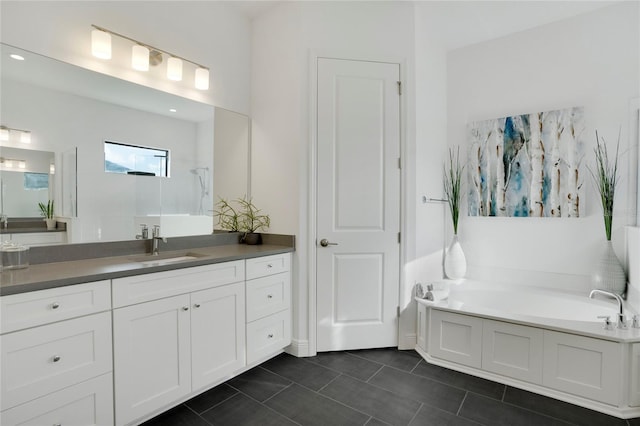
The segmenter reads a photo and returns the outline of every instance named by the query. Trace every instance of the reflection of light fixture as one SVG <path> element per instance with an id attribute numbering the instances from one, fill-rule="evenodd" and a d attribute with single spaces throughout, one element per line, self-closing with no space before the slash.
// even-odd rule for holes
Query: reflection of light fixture
<path id="1" fill-rule="evenodd" d="M 194 85 L 196 89 L 203 90 L 208 90 L 209 86 L 209 68 L 179 56 L 138 41 L 134 39 L 96 25 L 92 25 L 92 54 L 97 57 L 103 59 L 111 59 L 111 36 L 116 36 L 129 41 L 133 43 L 132 52 L 132 68 L 136 70 L 145 71 L 149 71 L 149 65 L 154 66 L 158 65 L 163 62 L 162 54 L 168 56 L 166 74 L 168 79 L 175 81 L 181 81 L 183 77 L 183 62 L 189 63 L 195 66 L 195 70 Z"/>
<path id="2" fill-rule="evenodd" d="M 12 169 L 16 167 L 20 169 L 25 169 L 26 167 L 26 161 L 21 159 L 14 159 L 2 157 L 0 157 L 0 166 L 3 168 L 8 169 Z"/>
<path id="3" fill-rule="evenodd" d="M 111 37 L 110 33 L 97 28 L 95 28 L 91 34 L 91 42 L 92 54 L 96 57 L 102 59 L 111 59 Z"/>
<path id="4" fill-rule="evenodd" d="M 144 71 L 149 71 L 149 49 L 142 45 L 134 45 L 132 48 L 132 66 L 135 70 Z"/>
<path id="5" fill-rule="evenodd" d="M 50 164 L 50 166 L 49 170 L 50 174 L 55 174 L 55 166 L 54 164 Z"/>
<path id="6" fill-rule="evenodd" d="M 23 169 L 27 168 L 26 167 L 26 161 L 22 160 L 18 161 L 18 168 Z"/>
<path id="7" fill-rule="evenodd" d="M 19 129 L 15 128 L 11 128 L 7 126 L 0 126 L 0 141 L 10 141 L 11 134 L 15 133 L 19 134 L 19 141 L 22 143 L 27 144 L 31 143 L 31 132 L 28 130 Z"/>
<path id="8" fill-rule="evenodd" d="M 9 54 L 10 58 L 21 61 L 25 60 L 26 59 L 22 56 L 17 54 Z"/>
<path id="9" fill-rule="evenodd" d="M 167 78 L 174 81 L 182 81 L 182 60 L 178 58 L 174 57 L 169 57 L 167 64 Z"/>

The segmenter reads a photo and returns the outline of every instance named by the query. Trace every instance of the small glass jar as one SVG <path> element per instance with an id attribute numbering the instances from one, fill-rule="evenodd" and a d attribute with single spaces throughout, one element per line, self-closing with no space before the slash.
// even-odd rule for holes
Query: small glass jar
<path id="1" fill-rule="evenodd" d="M 29 264 L 29 248 L 24 245 L 7 241 L 0 243 L 0 271 L 28 268 Z"/>

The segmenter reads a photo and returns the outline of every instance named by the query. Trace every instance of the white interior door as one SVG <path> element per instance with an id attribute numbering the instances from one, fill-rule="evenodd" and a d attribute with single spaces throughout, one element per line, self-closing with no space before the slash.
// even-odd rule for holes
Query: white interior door
<path id="1" fill-rule="evenodd" d="M 317 149 L 317 278 L 317 350 L 322 351 L 398 346 L 397 310 L 399 293 L 400 170 L 400 133 L 399 64 L 319 58 L 318 62 Z"/>

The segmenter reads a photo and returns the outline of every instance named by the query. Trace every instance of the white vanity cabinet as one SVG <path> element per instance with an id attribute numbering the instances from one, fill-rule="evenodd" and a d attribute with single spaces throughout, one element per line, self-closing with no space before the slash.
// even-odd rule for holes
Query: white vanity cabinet
<path id="1" fill-rule="evenodd" d="M 267 358 L 291 343 L 291 274 L 290 269 L 291 257 L 289 253 L 252 259 L 246 260 L 247 275 L 246 290 L 247 344 L 247 363 L 252 364 Z"/>
<path id="2" fill-rule="evenodd" d="M 631 369 L 630 392 L 630 406 L 636 407 L 640 406 L 640 343 L 636 343 L 631 346 Z"/>
<path id="3" fill-rule="evenodd" d="M 238 261 L 123 278 L 113 280 L 114 301 L 134 300 L 138 303 L 113 309 L 116 425 L 124 425 L 170 406 L 175 401 L 230 377 L 245 365 L 244 261 Z M 158 298 L 162 295 L 182 293 L 174 296 Z M 147 302 L 140 294 L 149 294 Z M 197 288 L 202 290 L 185 292 Z"/>
<path id="4" fill-rule="evenodd" d="M 1 363 L 1 406 L 0 423 L 6 426 L 20 424 L 66 424 L 68 419 L 82 420 L 82 424 L 113 424 L 112 381 L 112 337 L 110 305 L 110 288 L 108 280 L 0 297 L 2 308 L 2 333 L 0 337 Z"/>

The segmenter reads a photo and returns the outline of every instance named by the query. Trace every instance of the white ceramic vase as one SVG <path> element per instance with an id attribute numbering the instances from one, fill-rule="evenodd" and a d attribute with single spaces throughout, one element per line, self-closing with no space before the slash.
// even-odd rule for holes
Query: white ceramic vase
<path id="1" fill-rule="evenodd" d="M 52 230 L 56 229 L 57 222 L 56 219 L 52 218 L 50 219 L 48 218 L 44 220 L 46 221 L 47 230 Z"/>
<path id="2" fill-rule="evenodd" d="M 465 255 L 458 240 L 458 236 L 454 235 L 451 243 L 446 253 L 444 263 L 444 269 L 446 277 L 450 279 L 460 279 L 465 276 L 467 267 Z"/>
<path id="3" fill-rule="evenodd" d="M 626 289 L 626 276 L 621 264 L 616 255 L 611 241 L 606 241 L 606 244 L 601 252 L 596 264 L 596 268 L 592 275 L 592 288 L 613 292 L 617 294 L 623 294 Z"/>

